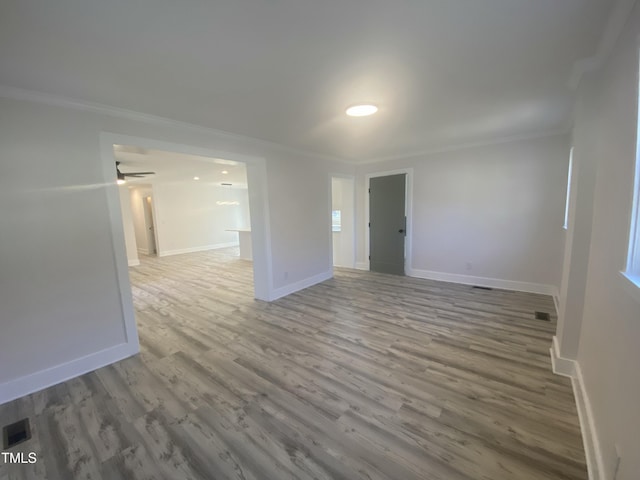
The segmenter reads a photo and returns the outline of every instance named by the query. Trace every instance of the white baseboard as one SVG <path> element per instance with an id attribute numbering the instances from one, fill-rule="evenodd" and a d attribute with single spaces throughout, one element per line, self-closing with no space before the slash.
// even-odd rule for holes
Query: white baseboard
<path id="1" fill-rule="evenodd" d="M 148 255 L 149 255 L 149 251 L 147 249 L 139 248 L 137 250 L 139 254 Z"/>
<path id="2" fill-rule="evenodd" d="M 606 480 L 602 454 L 595 424 L 593 413 L 581 370 L 579 363 L 577 361 L 561 357 L 560 355 L 557 337 L 554 336 L 552 346 L 550 350 L 553 370 L 555 374 L 570 377 L 577 408 L 583 440 L 589 480 Z"/>
<path id="3" fill-rule="evenodd" d="M 128 261 L 128 265 L 129 267 L 136 266 L 140 265 L 140 263 L 139 259 L 129 259 Z"/>
<path id="4" fill-rule="evenodd" d="M 368 262 L 357 262 L 355 266 L 355 268 L 359 270 L 363 270 L 367 271 L 370 269 L 369 264 Z"/>
<path id="5" fill-rule="evenodd" d="M 577 363 L 575 360 L 564 358 L 560 356 L 558 341 L 557 337 L 553 336 L 552 345 L 550 350 L 553 372 L 556 374 L 572 378 L 574 378 L 576 374 Z"/>
<path id="6" fill-rule="evenodd" d="M 572 379 L 572 384 L 578 412 L 584 444 L 586 461 L 588 470 L 589 480 L 606 480 L 603 458 L 592 409 L 588 394 L 585 385 L 581 370 L 580 365 L 576 363 L 575 375 Z"/>
<path id="7" fill-rule="evenodd" d="M 158 256 L 162 257 L 181 254 L 191 253 L 210 250 L 225 248 L 239 246 L 238 242 L 229 242 L 225 243 L 193 247 L 182 249 L 169 250 L 165 251 L 159 252 Z"/>
<path id="8" fill-rule="evenodd" d="M 299 281 L 273 290 L 269 296 L 269 300 L 273 301 L 296 292 L 322 282 L 334 277 L 332 271 L 328 271 Z"/>
<path id="9" fill-rule="evenodd" d="M 481 277 L 424 270 L 416 269 L 407 269 L 406 276 L 468 285 L 473 285 L 522 292 L 541 294 L 553 296 L 557 295 L 558 288 L 553 285 L 498 279 L 486 277 Z"/>
<path id="10" fill-rule="evenodd" d="M 60 365 L 54 366 L 38 372 L 0 384 L 0 405 L 16 399 L 33 393 L 84 374 L 134 355 L 139 352 L 139 344 L 135 343 L 123 343 L 85 356 Z"/>

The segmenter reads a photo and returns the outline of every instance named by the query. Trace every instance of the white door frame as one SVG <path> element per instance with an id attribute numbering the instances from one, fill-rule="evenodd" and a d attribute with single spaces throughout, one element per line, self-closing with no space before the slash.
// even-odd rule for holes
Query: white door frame
<path id="1" fill-rule="evenodd" d="M 369 229 L 370 217 L 369 193 L 370 183 L 370 179 L 376 177 L 381 177 L 400 174 L 406 174 L 405 195 L 405 213 L 407 221 L 405 236 L 405 257 L 404 268 L 406 276 L 412 276 L 412 243 L 413 221 L 412 215 L 413 209 L 412 203 L 413 193 L 413 167 L 393 170 L 369 173 L 365 175 L 365 220 L 364 224 L 365 234 L 365 262 L 367 269 L 371 268 L 369 259 L 370 251 L 370 233 Z"/>
<path id="2" fill-rule="evenodd" d="M 128 343 L 138 343 L 138 339 L 134 313 L 132 294 L 124 238 L 124 232 L 118 186 L 116 182 L 113 144 L 133 145 L 147 149 L 168 151 L 213 158 L 223 158 L 245 163 L 247 167 L 253 251 L 254 289 L 255 298 L 268 301 L 273 297 L 273 286 L 270 225 L 267 188 L 266 160 L 261 157 L 239 154 L 232 152 L 197 147 L 153 139 L 106 132 L 100 132 L 100 149 L 111 227 L 113 251 L 116 266 L 117 280 Z M 156 217 L 156 247 L 160 253 L 157 218 Z"/>
<path id="3" fill-rule="evenodd" d="M 333 177 L 351 180 L 353 184 L 352 207 L 353 219 L 351 227 L 352 228 L 353 242 L 352 248 L 353 254 L 353 263 L 349 268 L 356 268 L 357 252 L 357 235 L 356 204 L 356 179 L 355 175 L 339 173 L 329 173 L 328 187 L 329 189 L 329 232 L 331 260 L 331 271 L 333 275 L 334 262 L 333 251 L 333 235 L 331 221 L 333 208 L 332 200 L 333 196 L 332 187 L 332 181 Z"/>

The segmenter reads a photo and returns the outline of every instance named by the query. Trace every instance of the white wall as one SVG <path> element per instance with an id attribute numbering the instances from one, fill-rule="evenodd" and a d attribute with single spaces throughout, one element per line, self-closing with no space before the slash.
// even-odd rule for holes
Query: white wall
<path id="1" fill-rule="evenodd" d="M 249 218 L 244 217 L 249 199 L 246 188 L 228 188 L 203 182 L 153 182 L 155 214 L 157 223 L 156 230 L 159 247 L 159 256 L 238 245 L 238 233 L 226 231 L 230 229 L 245 228 L 249 225 Z M 219 201 L 237 201 L 240 205 L 217 205 Z"/>
<path id="2" fill-rule="evenodd" d="M 139 260 L 135 235 L 133 218 L 131 200 L 129 190 L 124 184 L 119 187 L 121 211 L 122 215 L 126 252 L 129 266 L 139 265 Z"/>
<path id="3" fill-rule="evenodd" d="M 328 214 L 329 198 L 329 175 L 325 165 L 321 163 L 286 162 L 275 162 L 269 167 L 268 176 L 272 244 L 274 288 L 283 293 L 293 279 L 306 279 L 313 278 L 320 273 L 320 276 L 329 276 L 332 268 L 330 227 L 330 219 Z"/>
<path id="4" fill-rule="evenodd" d="M 355 202 L 355 185 L 354 178 L 333 177 L 331 182 L 332 186 L 332 210 L 341 210 L 341 222 L 342 226 L 340 231 L 332 232 L 333 246 L 333 265 L 341 267 L 354 268 L 355 264 L 355 242 L 354 222 L 355 212 L 354 208 Z"/>
<path id="5" fill-rule="evenodd" d="M 640 291 L 623 280 L 619 273 L 625 266 L 632 201 L 634 166 L 636 156 L 638 80 L 638 36 L 640 32 L 640 10 L 637 4 L 609 60 L 600 71 L 590 74 L 580 85 L 582 106 L 576 111 L 574 137 L 576 166 L 588 174 L 578 176 L 577 217 L 575 224 L 570 226 L 571 245 L 567 247 L 568 279 L 566 293 L 567 317 L 559 320 L 558 334 L 562 334 L 559 356 L 577 362 L 575 367 L 581 374 L 578 378 L 590 404 L 590 417 L 582 424 L 595 439 L 595 454 L 601 461 L 603 480 L 612 480 L 616 461 L 615 444 L 622 456 L 617 480 L 635 480 L 640 478 L 640 331 Z M 593 213 L 584 226 L 579 224 L 580 211 Z M 576 271 L 584 272 L 581 279 L 571 274 Z M 592 420 L 595 429 L 590 429 L 588 420 Z"/>
<path id="6" fill-rule="evenodd" d="M 1 204 L 13 207 L 0 209 L 0 321 L 2 328 L 0 338 L 0 404 L 17 394 L 46 384 L 37 374 L 52 367 L 60 367 L 59 377 L 65 376 L 64 366 L 100 351 L 110 349 L 127 342 L 120 296 L 117 287 L 111 229 L 116 228 L 121 234 L 122 262 L 126 265 L 122 219 L 118 216 L 118 225 L 111 225 L 98 146 L 99 127 L 94 118 L 71 111 L 0 99 L 0 188 Z"/>
<path id="7" fill-rule="evenodd" d="M 539 289 L 551 292 L 560 282 L 564 234 L 562 229 L 569 155 L 568 136 L 555 136 L 427 155 L 410 159 L 365 165 L 358 169 L 359 181 L 358 196 L 359 234 L 358 263 L 364 263 L 366 221 L 364 214 L 367 197 L 364 177 L 367 173 L 382 172 L 402 168 L 413 168 L 413 225 L 408 226 L 413 248 L 413 258 L 408 273 L 419 276 L 445 274 L 462 281 L 468 276 L 512 282 L 524 282 L 516 287 Z"/>
<path id="8" fill-rule="evenodd" d="M 248 178 L 252 207 L 251 227 L 254 232 L 264 232 L 266 253 L 259 258 L 254 244 L 254 270 L 257 277 L 266 279 L 264 297 L 273 298 L 331 276 L 331 253 L 327 208 L 329 204 L 329 171 L 353 172 L 351 167 L 255 141 L 121 111 L 89 107 L 77 109 L 64 99 L 20 94 L 32 100 L 0 99 L 0 193 L 2 204 L 16 207 L 1 209 L 0 274 L 0 366 L 0 403 L 117 360 L 137 351 L 137 336 L 129 329 L 133 322 L 121 211 L 109 207 L 118 204 L 115 178 L 105 185 L 107 167 L 101 156 L 112 147 L 100 144 L 101 132 L 151 139 L 155 149 L 165 142 L 190 146 L 188 153 L 208 155 L 213 150 L 230 159 L 261 158 L 267 163 L 249 165 Z M 265 203 L 261 181 L 264 176 L 268 191 Z"/>

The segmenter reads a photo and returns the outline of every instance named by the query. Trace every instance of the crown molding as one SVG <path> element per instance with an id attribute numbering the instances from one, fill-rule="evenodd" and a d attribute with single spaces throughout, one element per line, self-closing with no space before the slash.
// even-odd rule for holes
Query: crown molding
<path id="1" fill-rule="evenodd" d="M 357 163 L 357 165 L 365 165 L 395 160 L 406 159 L 443 153 L 474 148 L 478 148 L 524 141 L 569 134 L 571 131 L 571 124 L 560 128 L 548 130 L 533 132 L 517 135 L 493 138 L 475 142 L 469 142 L 453 143 L 419 151 L 404 154 L 395 156 L 380 157 L 363 161 Z"/>
<path id="2" fill-rule="evenodd" d="M 465 142 L 448 144 L 392 156 L 380 157 L 363 160 L 336 157 L 317 153 L 247 136 L 224 131 L 186 122 L 107 105 L 77 100 L 67 97 L 13 87 L 0 84 L 0 98 L 25 101 L 98 114 L 160 126 L 166 126 L 194 132 L 217 136 L 224 139 L 240 142 L 252 147 L 274 149 L 292 154 L 351 166 L 370 164 L 466 149 L 502 144 L 566 134 L 570 132 L 571 126 L 539 132 L 532 132 L 520 135 L 494 138 L 476 142 Z"/>
<path id="3" fill-rule="evenodd" d="M 353 165 L 353 160 L 333 156 L 291 147 L 274 142 L 212 128 L 159 116 L 102 104 L 83 101 L 61 96 L 18 88 L 0 84 L 0 98 L 25 101 L 93 113 L 161 126 L 167 126 L 184 130 L 218 136 L 226 140 L 231 140 L 241 142 L 249 146 L 273 149 L 289 153 L 337 163 Z"/>
<path id="4" fill-rule="evenodd" d="M 578 87 L 583 76 L 589 72 L 599 69 L 605 62 L 613 50 L 617 41 L 620 36 L 637 1 L 638 0 L 618 0 L 612 9 L 599 42 L 595 53 L 593 56 L 581 59 L 575 62 L 567 85 L 574 90 Z"/>

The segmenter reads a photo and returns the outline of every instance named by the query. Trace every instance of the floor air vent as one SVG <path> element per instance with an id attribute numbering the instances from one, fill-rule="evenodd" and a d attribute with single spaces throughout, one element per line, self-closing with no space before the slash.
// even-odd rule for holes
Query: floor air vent
<path id="1" fill-rule="evenodd" d="M 494 289 L 490 287 L 478 286 L 474 286 L 471 288 L 475 289 L 491 291 Z"/>
<path id="2" fill-rule="evenodd" d="M 28 419 L 24 419 L 10 425 L 3 427 L 3 449 L 5 450 L 13 447 L 30 439 L 31 435 L 30 427 Z"/>
<path id="3" fill-rule="evenodd" d="M 535 319 L 537 320 L 550 321 L 550 314 L 546 312 L 535 311 Z"/>

